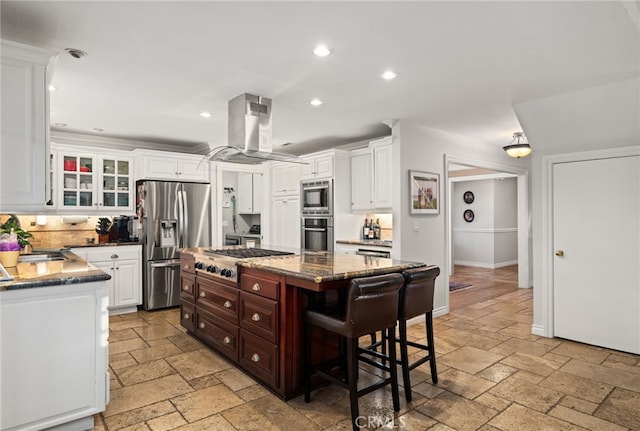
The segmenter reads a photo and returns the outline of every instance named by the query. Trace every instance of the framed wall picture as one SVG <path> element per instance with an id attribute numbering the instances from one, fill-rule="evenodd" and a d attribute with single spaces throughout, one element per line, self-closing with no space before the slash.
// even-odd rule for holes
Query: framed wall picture
<path id="1" fill-rule="evenodd" d="M 464 191 L 463 199 L 465 203 L 470 204 L 474 202 L 475 197 L 473 192 L 471 191 L 466 191 L 465 193 Z"/>
<path id="2" fill-rule="evenodd" d="M 411 214 L 439 214 L 440 203 L 439 200 L 439 174 L 416 171 L 409 171 L 410 189 Z"/>

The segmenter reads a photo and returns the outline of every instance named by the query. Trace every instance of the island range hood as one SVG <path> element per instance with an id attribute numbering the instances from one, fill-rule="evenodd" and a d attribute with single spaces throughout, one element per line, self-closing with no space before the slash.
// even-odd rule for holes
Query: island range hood
<path id="1" fill-rule="evenodd" d="M 243 164 L 258 164 L 267 161 L 277 161 L 306 164 L 307 162 L 295 156 L 272 152 L 272 140 L 271 115 L 272 101 L 268 98 L 244 93 L 228 102 L 228 146 L 221 146 L 211 149 L 203 160 L 220 161 Z"/>

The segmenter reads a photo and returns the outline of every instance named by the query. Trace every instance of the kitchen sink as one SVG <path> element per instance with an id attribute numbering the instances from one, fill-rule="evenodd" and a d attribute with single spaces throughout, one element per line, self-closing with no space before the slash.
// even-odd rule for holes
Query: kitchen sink
<path id="1" fill-rule="evenodd" d="M 61 252 L 47 252 L 45 253 L 37 253 L 21 255 L 20 254 L 18 262 L 27 263 L 37 262 L 60 261 L 67 260 Z"/>

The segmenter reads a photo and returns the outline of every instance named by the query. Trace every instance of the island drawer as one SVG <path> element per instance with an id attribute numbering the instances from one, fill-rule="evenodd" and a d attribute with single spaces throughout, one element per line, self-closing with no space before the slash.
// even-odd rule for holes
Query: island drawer
<path id="1" fill-rule="evenodd" d="M 239 330 L 238 326 L 232 324 L 225 320 L 203 310 L 198 309 L 196 316 L 196 322 L 195 335 L 199 338 L 218 351 L 234 361 L 238 361 L 238 340 Z"/>
<path id="2" fill-rule="evenodd" d="M 196 285 L 197 289 L 196 304 L 199 308 L 203 308 L 219 317 L 226 319 L 232 323 L 237 325 L 238 321 L 238 289 L 227 286 L 222 284 L 207 280 L 198 279 Z"/>
<path id="3" fill-rule="evenodd" d="M 268 298 L 275 300 L 278 300 L 279 282 L 242 273 L 240 285 L 242 290 L 250 292 Z"/>
<path id="4" fill-rule="evenodd" d="M 192 254 L 186 253 L 180 253 L 180 263 L 181 271 L 191 273 L 195 275 L 195 258 Z"/>
<path id="5" fill-rule="evenodd" d="M 268 299 L 244 291 L 240 291 L 240 298 L 239 316 L 240 326 L 249 330 L 255 334 L 259 335 L 272 342 L 277 342 L 278 334 L 278 302 Z"/>
<path id="6" fill-rule="evenodd" d="M 186 274 L 181 272 L 180 289 L 180 298 L 190 302 L 195 302 L 196 279 L 194 275 Z"/>
<path id="7" fill-rule="evenodd" d="M 195 305 L 186 302 L 182 302 L 180 306 L 180 321 L 181 325 L 189 331 L 194 333 L 195 327 Z"/>
<path id="8" fill-rule="evenodd" d="M 265 340 L 255 335 L 244 329 L 240 329 L 239 360 L 240 365 L 256 377 L 262 380 L 273 388 L 277 388 L 278 378 L 278 350 L 276 345 Z"/>

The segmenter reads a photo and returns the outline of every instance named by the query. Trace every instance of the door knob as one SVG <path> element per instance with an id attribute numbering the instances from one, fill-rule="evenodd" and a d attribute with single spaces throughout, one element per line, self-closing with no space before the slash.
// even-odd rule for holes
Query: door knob
<path id="1" fill-rule="evenodd" d="M 562 250 L 556 250 L 555 253 L 555 255 L 559 257 L 563 257 L 564 255 L 564 251 Z"/>

